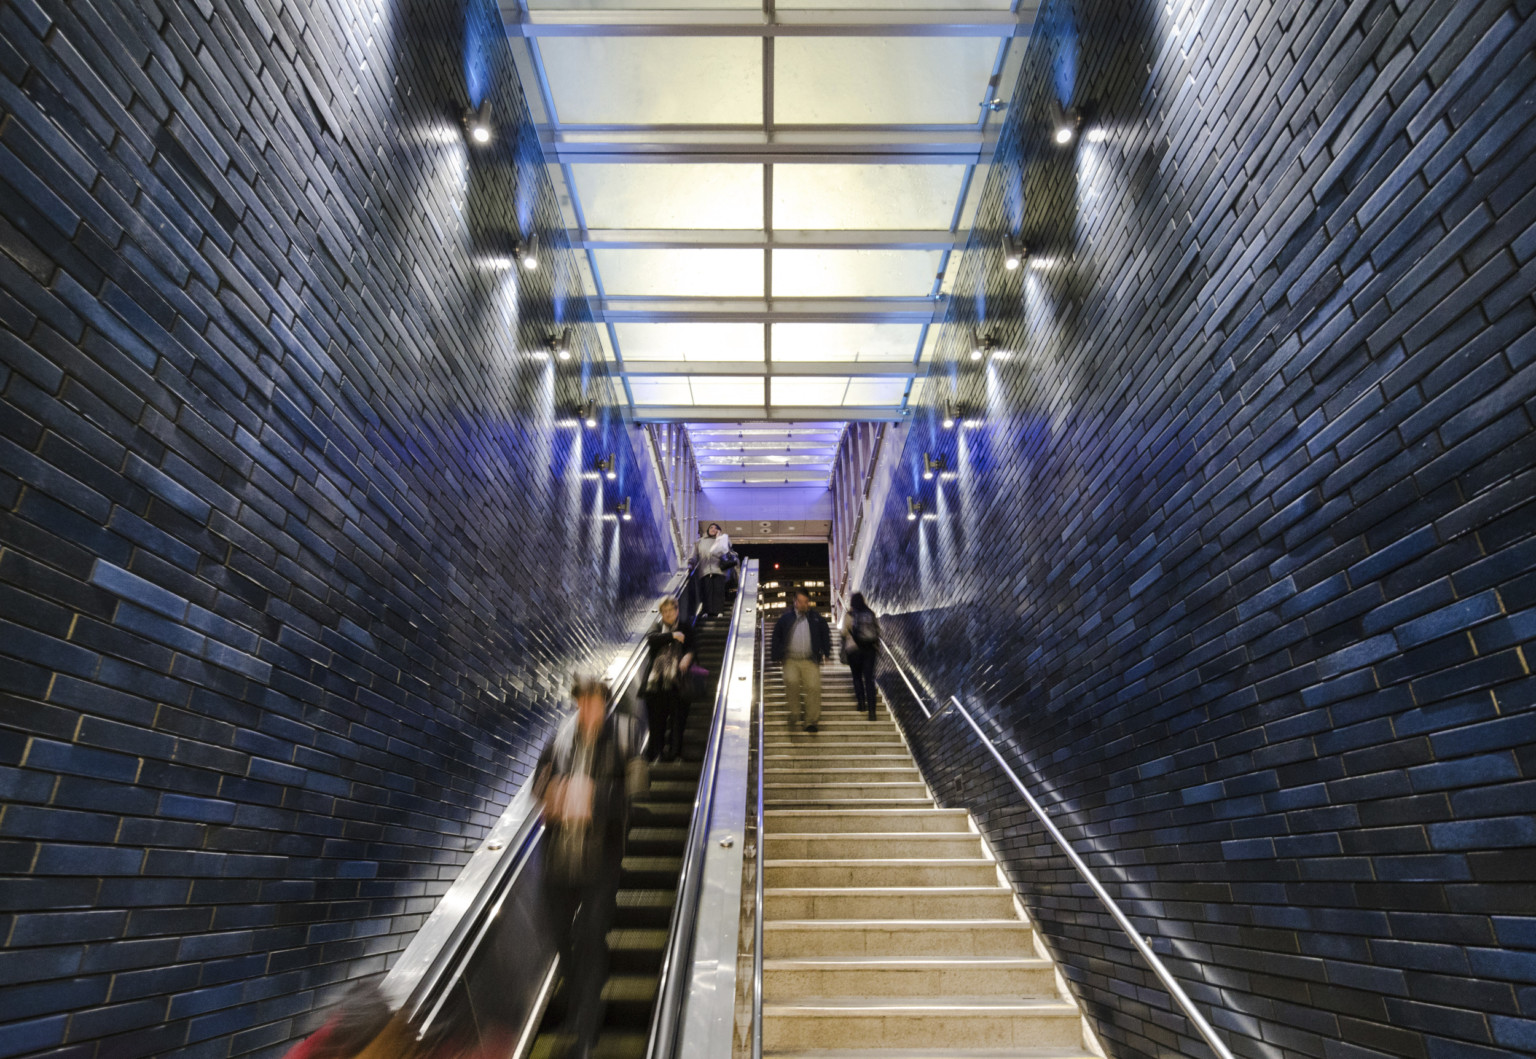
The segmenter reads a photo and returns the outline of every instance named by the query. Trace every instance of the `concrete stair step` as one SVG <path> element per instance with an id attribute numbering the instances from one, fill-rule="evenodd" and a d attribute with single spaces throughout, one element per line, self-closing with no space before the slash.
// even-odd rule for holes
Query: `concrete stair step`
<path id="1" fill-rule="evenodd" d="M 800 958 L 825 956 L 938 957 L 993 956 L 1034 957 L 1032 927 L 1018 919 L 978 920 L 771 920 L 764 923 L 764 958 Z"/>
<path id="2" fill-rule="evenodd" d="M 780 887 L 910 887 L 930 885 L 945 886 L 992 886 L 998 884 L 996 865 L 990 860 L 935 860 L 905 859 L 821 860 L 788 859 L 779 861 L 765 860 L 765 886 Z"/>
<path id="3" fill-rule="evenodd" d="M 771 836 L 778 833 L 822 833 L 923 832 L 971 833 L 968 814 L 964 809 L 928 809 L 917 810 L 851 809 L 811 811 L 765 810 L 764 823 L 766 832 Z"/>
<path id="4" fill-rule="evenodd" d="M 831 997 L 765 1004 L 763 1010 L 764 1050 L 853 1047 L 964 1048 L 1026 1046 L 1081 1047 L 1081 1024 L 1075 1006 L 1057 999 L 1009 999 L 993 997 L 893 998 Z"/>
<path id="5" fill-rule="evenodd" d="M 925 786 L 919 781 L 897 782 L 880 782 L 876 781 L 844 783 L 829 781 L 798 783 L 780 783 L 775 781 L 771 773 L 765 773 L 764 799 L 844 798 L 852 799 L 900 797 L 911 798 L 925 797 L 927 793 Z"/>
<path id="6" fill-rule="evenodd" d="M 783 1050 L 765 1051 L 765 1059 L 1099 1059 L 1085 1048 L 1073 1046 L 1023 1046 L 997 1049 L 987 1048 L 969 1049 L 946 1048 L 932 1049 L 886 1048 Z M 595 1054 L 593 1059 L 601 1059 Z"/>
<path id="7" fill-rule="evenodd" d="M 793 757 L 801 759 L 821 758 L 844 759 L 855 756 L 874 755 L 890 756 L 899 755 L 902 759 L 910 761 L 912 756 L 905 744 L 896 739 L 865 739 L 857 741 L 840 740 L 820 741 L 820 733 L 811 735 L 801 733 L 792 738 L 786 734 L 765 739 L 765 761 L 781 757 Z"/>
<path id="8" fill-rule="evenodd" d="M 848 833 L 769 833 L 764 838 L 765 856 L 771 860 L 794 859 L 941 859 L 974 860 L 986 858 L 986 852 L 979 835 L 922 832 Z"/>
<path id="9" fill-rule="evenodd" d="M 886 919 L 895 920 L 934 919 L 953 920 L 980 919 L 1009 919 L 1016 915 L 1011 889 L 995 884 L 990 886 L 843 887 L 782 887 L 764 888 L 764 906 L 766 919 Z"/>
<path id="10" fill-rule="evenodd" d="M 1054 967 L 1048 960 L 1031 957 L 842 957 L 777 958 L 764 960 L 764 999 L 774 1001 L 805 997 L 972 997 L 987 996 L 1056 998 Z"/>
<path id="11" fill-rule="evenodd" d="M 765 753 L 784 749 L 808 746 L 839 746 L 844 748 L 839 752 L 850 753 L 849 747 L 893 747 L 906 748 L 898 733 L 893 730 L 884 731 L 878 730 L 876 724 L 864 729 L 843 731 L 834 729 L 809 733 L 800 728 L 769 729 L 764 740 Z"/>
<path id="12" fill-rule="evenodd" d="M 877 782 L 882 783 L 890 782 L 921 783 L 921 775 L 913 764 L 884 766 L 877 765 L 812 767 L 808 768 L 776 763 L 769 761 L 765 770 L 765 783 L 796 785 L 806 785 L 837 781 L 865 783 Z"/>
<path id="13" fill-rule="evenodd" d="M 802 810 L 824 810 L 851 807 L 901 810 L 927 808 L 932 806 L 932 800 L 926 796 L 909 798 L 855 798 L 851 799 L 799 798 L 765 799 L 765 809 Z"/>

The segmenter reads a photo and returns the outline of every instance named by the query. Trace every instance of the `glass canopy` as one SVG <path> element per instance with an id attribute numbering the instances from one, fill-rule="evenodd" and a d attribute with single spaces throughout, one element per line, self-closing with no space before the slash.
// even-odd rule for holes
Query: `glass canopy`
<path id="1" fill-rule="evenodd" d="M 783 0 L 771 5 L 725 0 L 528 0 L 502 4 L 541 135 L 606 333 L 603 349 L 637 420 L 687 421 L 704 480 L 805 481 L 828 478 L 842 421 L 900 418 L 926 366 L 931 323 L 943 309 L 995 128 L 994 89 L 1021 54 L 1036 5 L 998 0 Z"/>

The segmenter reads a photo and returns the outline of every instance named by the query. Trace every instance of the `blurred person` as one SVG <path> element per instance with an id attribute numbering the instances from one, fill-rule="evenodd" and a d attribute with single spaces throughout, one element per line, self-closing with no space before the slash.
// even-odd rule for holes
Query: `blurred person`
<path id="1" fill-rule="evenodd" d="M 285 1059 L 355 1059 L 376 1043 L 382 1048 L 387 1048 L 401 1036 L 391 1028 L 401 1020 L 394 1019 L 380 989 L 377 977 L 350 986 L 323 1025 L 285 1054 Z"/>
<path id="2" fill-rule="evenodd" d="M 650 740 L 646 753 L 648 760 L 670 761 L 682 757 L 683 732 L 688 712 L 694 655 L 693 630 L 681 617 L 677 600 L 666 597 L 658 606 L 659 618 L 647 632 L 648 652 L 647 667 L 641 685 L 649 720 Z"/>
<path id="3" fill-rule="evenodd" d="M 582 676 L 573 681 L 572 694 L 576 708 L 562 723 L 541 754 L 535 771 L 533 791 L 548 829 L 544 858 L 545 897 L 554 928 L 559 936 L 559 966 L 566 1002 L 565 1037 L 571 1059 L 589 1059 L 601 1017 L 601 988 L 607 974 L 606 934 L 613 910 L 627 821 L 627 794 L 635 794 L 645 783 L 635 719 L 619 712 L 609 713 L 610 689 L 598 678 Z"/>
<path id="4" fill-rule="evenodd" d="M 696 542 L 695 549 L 697 560 L 696 572 L 701 590 L 703 615 L 707 617 L 718 617 L 724 612 L 726 579 L 721 561 L 731 549 L 729 537 L 718 523 L 710 523 L 706 528 L 705 535 Z"/>
<path id="5" fill-rule="evenodd" d="M 844 657 L 851 671 L 856 697 L 856 708 L 867 712 L 869 720 L 875 720 L 878 702 L 875 678 L 881 635 L 878 619 L 862 593 L 856 592 L 850 598 L 850 606 L 841 623 Z"/>
<path id="6" fill-rule="evenodd" d="M 786 704 L 792 725 L 802 718 L 806 732 L 817 733 L 821 707 L 821 686 L 820 667 L 831 655 L 830 627 L 825 618 L 812 607 L 809 592 L 803 588 L 796 588 L 792 608 L 788 608 L 774 627 L 771 648 L 772 660 L 781 664 L 786 693 Z"/>

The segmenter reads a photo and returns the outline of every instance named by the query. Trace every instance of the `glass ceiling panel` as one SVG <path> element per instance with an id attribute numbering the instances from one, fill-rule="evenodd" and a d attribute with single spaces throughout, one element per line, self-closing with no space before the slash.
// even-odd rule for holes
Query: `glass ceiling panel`
<path id="1" fill-rule="evenodd" d="M 605 294 L 610 296 L 763 297 L 764 252 L 760 250 L 668 249 L 612 249 L 594 251 Z"/>
<path id="2" fill-rule="evenodd" d="M 938 251 L 906 250 L 804 250 L 775 250 L 772 263 L 773 295 L 777 297 L 923 297 L 932 292 L 942 254 Z"/>
<path id="3" fill-rule="evenodd" d="M 783 37 L 775 43 L 775 121 L 790 124 L 972 124 L 977 121 L 1002 38 L 959 37 Z"/>
<path id="4" fill-rule="evenodd" d="M 537 40 L 558 121 L 567 124 L 753 124 L 762 120 L 761 41 L 749 38 L 657 37 L 547 37 Z"/>
<path id="5" fill-rule="evenodd" d="M 779 228 L 852 230 L 889 229 L 948 229 L 955 211 L 965 171 L 965 166 L 902 164 L 872 165 L 826 164 L 799 164 L 774 167 L 774 224 Z M 589 218 L 589 226 L 600 226 Z"/>
<path id="6" fill-rule="evenodd" d="M 775 6 L 780 10 L 935 10 L 989 10 L 1006 11 L 1011 9 L 1012 0 L 778 0 Z M 536 0 L 531 6 L 566 6 L 561 0 Z M 632 0 L 645 6 L 665 7 L 674 0 L 653 4 L 640 0 Z M 587 0 L 582 4 L 572 3 L 567 6 L 586 6 L 595 0 Z M 695 5 L 701 7 L 715 7 L 714 3 Z"/>
<path id="7" fill-rule="evenodd" d="M 625 362 L 664 361 L 762 361 L 764 357 L 764 324 L 751 323 L 621 323 L 614 326 Z"/>
<path id="8" fill-rule="evenodd" d="M 774 377 L 772 392 L 772 403 L 777 406 L 838 406 L 842 404 L 850 380 L 845 377 Z"/>
<path id="9" fill-rule="evenodd" d="M 852 361 L 907 362 L 913 360 L 923 330 L 921 324 L 863 324 L 777 323 L 772 325 L 774 361 Z M 621 333 L 621 341 L 627 354 L 628 346 Z"/>
<path id="10" fill-rule="evenodd" d="M 843 403 L 850 406 L 891 406 L 901 404 L 909 381 L 904 378 L 855 378 L 850 381 Z"/>
<path id="11" fill-rule="evenodd" d="M 656 164 L 571 164 L 570 168 L 588 228 L 754 229 L 763 227 L 763 171 L 760 165 L 705 163 Z M 801 168 L 826 168 L 814 166 L 785 166 L 779 172 Z"/>
<path id="12" fill-rule="evenodd" d="M 762 405 L 764 401 L 764 379 L 760 377 L 710 376 L 648 376 L 632 374 L 627 376 L 637 405 Z"/>
<path id="13" fill-rule="evenodd" d="M 761 10 L 761 0 L 525 0 L 528 10 L 559 11 L 679 10 Z M 982 4 L 976 6 L 991 8 L 991 3 Z M 904 3 L 890 5 L 894 7 L 908 6 Z M 926 0 L 921 0 L 922 6 L 929 6 Z M 955 0 L 943 0 L 947 4 Z M 846 0 L 837 0 L 841 5 Z"/>

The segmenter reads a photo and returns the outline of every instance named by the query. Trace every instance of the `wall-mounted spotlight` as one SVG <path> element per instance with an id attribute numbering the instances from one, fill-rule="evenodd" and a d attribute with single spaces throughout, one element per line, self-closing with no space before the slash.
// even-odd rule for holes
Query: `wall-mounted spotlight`
<path id="1" fill-rule="evenodd" d="M 981 361 L 994 351 L 996 343 L 990 338 L 985 338 L 977 334 L 973 334 L 973 343 L 969 358 L 973 361 Z"/>
<path id="2" fill-rule="evenodd" d="M 1050 114 L 1053 130 L 1053 139 L 1056 144 L 1064 146 L 1072 142 L 1081 123 L 1081 113 L 1075 109 L 1065 109 L 1053 94 L 1049 100 Z"/>
<path id="3" fill-rule="evenodd" d="M 926 452 L 924 455 L 924 469 L 923 478 L 926 480 L 932 480 L 935 476 L 936 472 L 942 471 L 945 465 L 945 459 L 943 455 L 936 457 L 931 457 Z"/>
<path id="4" fill-rule="evenodd" d="M 493 130 L 491 122 L 491 102 L 488 97 L 476 108 L 472 110 L 467 108 L 463 111 L 461 119 L 467 135 L 472 142 L 478 145 L 485 145 L 491 141 Z"/>
<path id="5" fill-rule="evenodd" d="M 616 508 L 616 512 L 623 521 L 629 521 L 632 519 L 631 510 L 631 497 L 626 497 Z"/>
<path id="6" fill-rule="evenodd" d="M 957 409 L 954 402 L 946 402 L 942 422 L 943 428 L 947 430 L 952 429 L 955 425 L 957 417 Z"/>
<path id="7" fill-rule="evenodd" d="M 569 361 L 572 356 L 569 339 L 570 333 L 568 328 L 556 335 L 551 335 L 547 341 L 550 352 L 562 361 Z"/>
<path id="8" fill-rule="evenodd" d="M 907 497 L 907 521 L 916 521 L 919 517 L 923 509 L 922 503 L 911 497 Z"/>
<path id="9" fill-rule="evenodd" d="M 536 270 L 539 266 L 538 249 L 538 234 L 532 234 L 525 241 L 514 244 L 514 255 L 524 269 L 530 271 Z"/>
<path id="10" fill-rule="evenodd" d="M 617 477 L 615 456 L 611 454 L 605 458 L 601 458 L 596 461 L 596 470 L 601 473 L 609 480 L 615 480 Z"/>
<path id="11" fill-rule="evenodd" d="M 596 413 L 597 408 L 594 402 L 585 402 L 577 406 L 576 415 L 588 429 L 595 429 L 598 425 Z"/>
<path id="12" fill-rule="evenodd" d="M 1018 270 L 1027 255 L 1027 249 L 1011 236 L 1005 234 L 1003 242 L 1004 260 L 1005 269 L 1009 271 Z"/>

